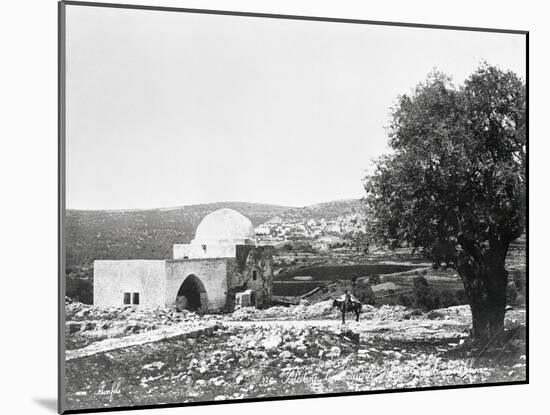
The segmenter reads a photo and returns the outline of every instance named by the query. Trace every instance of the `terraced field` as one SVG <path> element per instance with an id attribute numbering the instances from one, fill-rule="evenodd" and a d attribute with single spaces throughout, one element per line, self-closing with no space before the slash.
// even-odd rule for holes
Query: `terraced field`
<path id="1" fill-rule="evenodd" d="M 370 263 L 371 264 L 341 265 L 304 266 L 278 274 L 274 282 L 273 293 L 277 296 L 293 296 L 302 295 L 310 291 L 315 288 L 337 280 L 351 280 L 358 278 L 395 273 L 410 270 L 417 267 L 413 265 Z M 304 277 L 310 277 L 307 281 Z"/>

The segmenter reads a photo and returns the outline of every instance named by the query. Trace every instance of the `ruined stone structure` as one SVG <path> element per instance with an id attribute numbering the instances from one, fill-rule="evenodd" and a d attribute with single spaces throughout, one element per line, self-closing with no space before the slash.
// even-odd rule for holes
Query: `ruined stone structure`
<path id="1" fill-rule="evenodd" d="M 260 307 L 269 305 L 272 293 L 273 263 L 271 246 L 256 245 L 253 225 L 245 216 L 231 209 L 221 209 L 206 216 L 198 226 L 194 238 L 190 244 L 177 244 L 173 246 L 173 259 L 165 260 L 94 260 L 94 305 L 115 306 L 126 304 L 157 307 L 167 306 L 198 311 L 229 309 L 233 308 L 236 296 L 240 297 L 246 292 L 247 304 Z"/>

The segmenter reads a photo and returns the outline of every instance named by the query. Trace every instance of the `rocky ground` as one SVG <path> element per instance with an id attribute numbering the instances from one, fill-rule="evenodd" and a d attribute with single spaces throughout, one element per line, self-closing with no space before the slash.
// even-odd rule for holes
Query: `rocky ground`
<path id="1" fill-rule="evenodd" d="M 471 322 L 469 308 L 464 305 L 425 313 L 399 306 L 366 307 L 359 323 L 351 321 L 342 326 L 338 314 L 330 308 L 329 301 L 316 304 L 287 307 L 274 307 L 264 310 L 245 308 L 228 315 L 199 316 L 193 313 L 176 313 L 168 310 L 118 309 L 102 309 L 75 303 L 67 303 L 67 335 L 69 348 L 78 349 L 109 339 L 129 338 L 169 327 L 173 330 L 187 330 L 188 334 L 134 346 L 114 349 L 68 361 L 66 365 L 67 397 L 69 408 L 88 408 L 282 396 L 402 388 L 409 388 L 493 382 L 526 380 L 525 340 L 525 311 L 521 309 L 508 310 L 506 317 L 506 344 L 501 348 L 482 349 L 468 339 Z M 215 328 L 207 330 L 188 330 L 207 326 Z"/>
<path id="2" fill-rule="evenodd" d="M 173 310 L 160 308 L 153 309 L 137 308 L 130 306 L 102 308 L 84 304 L 66 299 L 66 322 L 65 326 L 66 350 L 73 350 L 88 346 L 93 343 L 107 339 L 120 338 L 172 326 L 178 324 L 183 325 L 187 328 L 199 327 L 212 320 L 214 316 L 199 316 L 193 312 L 185 311 L 181 312 Z"/>

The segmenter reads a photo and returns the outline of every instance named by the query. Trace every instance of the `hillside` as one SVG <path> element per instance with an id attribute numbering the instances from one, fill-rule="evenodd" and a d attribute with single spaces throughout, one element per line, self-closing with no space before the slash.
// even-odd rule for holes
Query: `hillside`
<path id="1" fill-rule="evenodd" d="M 285 221 L 300 221 L 312 219 L 318 220 L 322 219 L 329 220 L 333 220 L 341 216 L 363 213 L 363 204 L 360 199 L 343 199 L 345 200 L 340 200 L 321 203 L 303 207 L 291 208 L 278 215 Z"/>
<path id="2" fill-rule="evenodd" d="M 193 237 L 196 228 L 204 216 L 220 208 L 230 208 L 238 211 L 249 218 L 255 227 L 276 216 L 290 222 L 320 219 L 332 220 L 338 217 L 360 212 L 361 207 L 360 200 L 343 200 L 302 207 L 289 207 L 276 205 L 240 202 L 223 202 L 144 210 L 66 210 L 66 256 L 67 273 L 68 277 L 86 278 L 92 275 L 92 262 L 97 259 L 161 259 L 170 258 L 172 254 L 172 245 L 176 243 L 188 243 Z"/>
<path id="3" fill-rule="evenodd" d="M 289 209 L 283 206 L 236 202 L 193 205 L 166 209 L 111 211 L 66 210 L 66 247 L 68 272 L 73 268 L 88 268 L 95 259 L 157 259 L 170 258 L 173 243 L 188 243 L 193 237 L 196 228 L 204 216 L 220 208 L 229 208 L 239 211 L 250 219 L 255 226 Z"/>

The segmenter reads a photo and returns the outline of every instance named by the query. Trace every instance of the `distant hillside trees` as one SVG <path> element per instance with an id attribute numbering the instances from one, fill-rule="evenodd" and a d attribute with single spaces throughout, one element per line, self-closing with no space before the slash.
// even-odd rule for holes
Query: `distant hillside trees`
<path id="1" fill-rule="evenodd" d="M 91 281 L 87 279 L 84 279 L 67 277 L 66 282 L 66 290 L 65 295 L 71 299 L 80 302 L 88 304 L 93 304 L 93 286 Z"/>
<path id="2" fill-rule="evenodd" d="M 66 234 L 67 272 L 73 276 L 92 276 L 92 262 L 97 259 L 163 259 L 171 257 L 173 243 L 189 243 L 193 237 L 197 226 L 207 214 L 224 207 L 232 208 L 244 214 L 256 225 L 264 222 L 276 215 L 291 209 L 283 206 L 236 202 L 221 202 L 208 204 L 192 205 L 170 209 L 129 210 L 123 211 L 100 211 L 66 210 Z"/>
<path id="3" fill-rule="evenodd" d="M 503 330 L 508 273 L 505 268 L 505 260 L 510 243 L 523 233 L 526 219 L 526 90 L 524 82 L 515 74 L 483 63 L 460 87 L 453 86 L 447 76 L 435 71 L 410 94 L 401 96 L 394 111 L 389 131 L 389 142 L 392 152 L 377 161 L 375 173 L 365 178 L 366 201 L 373 218 L 369 230 L 376 240 L 395 246 L 406 243 L 415 248 L 424 249 L 435 263 L 453 267 L 461 277 L 472 313 L 474 337 L 485 341 L 499 338 Z"/>
<path id="4" fill-rule="evenodd" d="M 343 238 L 346 243 L 353 248 L 355 248 L 359 252 L 368 255 L 371 241 L 371 236 L 364 231 L 352 231 L 354 232 L 349 232 L 343 235 Z"/>

